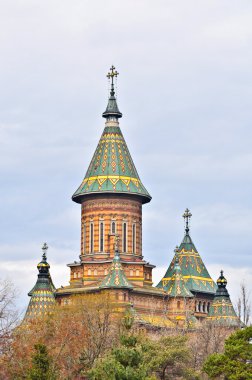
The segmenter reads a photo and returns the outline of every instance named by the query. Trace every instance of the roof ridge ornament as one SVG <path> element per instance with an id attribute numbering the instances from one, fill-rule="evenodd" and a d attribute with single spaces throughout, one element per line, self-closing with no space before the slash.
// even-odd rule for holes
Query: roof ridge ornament
<path id="1" fill-rule="evenodd" d="M 123 114 L 119 111 L 115 95 L 114 83 L 114 79 L 115 77 L 116 79 L 119 74 L 118 72 L 113 65 L 112 65 L 109 72 L 108 71 L 107 78 L 112 81 L 111 82 L 110 96 L 109 98 L 107 107 L 105 111 L 102 115 L 102 116 L 108 120 L 117 121 L 117 119 L 121 118 Z"/>
<path id="2" fill-rule="evenodd" d="M 192 216 L 192 214 L 188 208 L 186 208 L 185 213 L 184 211 L 183 217 L 185 221 L 185 234 L 188 235 L 189 235 L 189 231 L 190 229 L 189 225 L 190 219 Z"/>
<path id="3" fill-rule="evenodd" d="M 113 96 L 115 95 L 114 86 L 114 76 L 116 79 L 119 74 L 113 65 L 112 65 L 109 72 L 108 71 L 107 78 L 110 79 L 111 79 L 111 86 L 110 95 Z"/>

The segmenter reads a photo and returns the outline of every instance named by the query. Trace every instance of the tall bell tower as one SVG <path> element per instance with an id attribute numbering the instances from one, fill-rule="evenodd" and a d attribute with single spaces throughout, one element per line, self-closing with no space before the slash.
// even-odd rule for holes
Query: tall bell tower
<path id="1" fill-rule="evenodd" d="M 87 286 L 97 282 L 107 275 L 115 253 L 115 237 L 118 236 L 118 247 L 123 268 L 128 279 L 137 286 L 152 285 L 152 270 L 153 266 L 143 260 L 142 249 L 142 205 L 150 201 L 151 197 L 143 185 L 134 164 L 119 125 L 119 119 L 123 116 L 118 107 L 115 92 L 115 79 L 119 74 L 113 65 L 107 75 L 111 88 L 106 110 L 102 115 L 105 119 L 105 127 L 99 142 L 82 183 L 73 195 L 72 200 L 77 203 L 81 204 L 81 243 L 80 262 L 69 264 L 71 271 L 71 284 Z"/>

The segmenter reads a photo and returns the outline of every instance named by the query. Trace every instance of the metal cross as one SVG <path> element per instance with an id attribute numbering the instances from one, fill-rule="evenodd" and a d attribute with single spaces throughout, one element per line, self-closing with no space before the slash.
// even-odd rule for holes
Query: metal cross
<path id="1" fill-rule="evenodd" d="M 185 230 L 187 234 L 189 231 L 189 223 L 190 219 L 192 216 L 192 215 L 189 209 L 187 207 L 183 215 L 183 217 L 185 221 L 186 225 L 186 229 Z"/>
<path id="2" fill-rule="evenodd" d="M 48 247 L 47 243 L 44 243 L 42 247 L 43 255 L 42 254 L 43 259 L 47 260 L 46 259 L 46 256 L 48 248 Z"/>
<path id="3" fill-rule="evenodd" d="M 110 69 L 110 72 L 108 72 L 107 77 L 108 78 L 112 80 L 112 87 L 114 84 L 114 77 L 116 77 L 120 74 L 114 69 L 116 68 L 112 65 Z"/>

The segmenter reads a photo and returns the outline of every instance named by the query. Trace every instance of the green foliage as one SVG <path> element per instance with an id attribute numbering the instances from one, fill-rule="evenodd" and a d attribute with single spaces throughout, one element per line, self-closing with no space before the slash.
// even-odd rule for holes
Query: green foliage
<path id="1" fill-rule="evenodd" d="M 46 346 L 42 344 L 37 344 L 33 347 L 35 348 L 35 352 L 32 358 L 32 367 L 29 372 L 28 379 L 31 380 L 56 380 L 57 376 L 56 375 L 56 371 L 52 369 L 51 360 L 50 355 L 49 357 L 48 352 Z"/>
<path id="2" fill-rule="evenodd" d="M 223 354 L 213 354 L 209 356 L 205 363 L 203 367 L 204 372 L 206 372 L 211 379 L 217 379 L 221 376 L 228 380 L 247 380 L 252 379 L 252 345 L 249 340 L 252 340 L 252 326 L 238 331 L 233 334 L 226 340 Z"/>
<path id="3" fill-rule="evenodd" d="M 125 336 L 121 336 L 121 344 L 115 348 L 103 359 L 97 360 L 89 375 L 90 379 L 95 380 L 152 380 L 159 379 L 164 380 L 174 378 L 174 376 L 183 376 L 183 379 L 197 379 L 197 375 L 192 370 L 188 369 L 190 358 L 189 352 L 186 346 L 186 338 L 180 336 L 176 337 L 171 337 L 161 338 L 158 342 L 154 342 L 145 337 L 131 335 Z"/>

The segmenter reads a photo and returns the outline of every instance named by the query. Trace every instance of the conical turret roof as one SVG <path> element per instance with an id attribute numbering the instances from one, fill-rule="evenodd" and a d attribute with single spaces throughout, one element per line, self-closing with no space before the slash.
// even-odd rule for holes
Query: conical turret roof
<path id="1" fill-rule="evenodd" d="M 111 265 L 110 271 L 107 276 L 103 279 L 99 287 L 99 288 L 103 289 L 108 288 L 122 289 L 121 288 L 133 289 L 133 285 L 129 282 L 126 276 L 122 267 L 119 253 L 117 249 L 116 249 L 114 258 Z"/>
<path id="2" fill-rule="evenodd" d="M 165 275 L 156 287 L 162 288 L 164 283 L 167 287 L 168 282 L 171 280 L 175 263 L 176 255 L 178 255 L 179 263 L 185 284 L 187 289 L 194 293 L 206 293 L 215 294 L 216 286 L 214 282 L 210 276 L 203 262 L 203 261 L 194 244 L 189 233 L 189 219 L 191 216 L 190 212 L 187 208 L 183 216 L 186 218 L 186 224 L 185 235 L 180 245 L 177 250 L 177 252 L 174 256 Z"/>
<path id="3" fill-rule="evenodd" d="M 55 289 L 49 272 L 50 266 L 47 261 L 46 254 L 48 248 L 45 242 L 42 248 L 43 251 L 42 260 L 37 266 L 39 272 L 36 284 L 33 288 L 28 294 L 31 298 L 24 318 L 27 319 L 31 319 L 45 314 L 50 313 L 55 305 L 55 294 L 54 296 Z"/>
<path id="4" fill-rule="evenodd" d="M 94 194 L 124 194 L 137 196 L 141 198 L 142 203 L 146 203 L 151 200 L 151 196 L 143 185 L 138 174 L 119 125 L 118 120 L 122 115 L 118 108 L 115 96 L 113 82 L 107 108 L 103 115 L 106 119 L 105 127 L 86 174 L 81 184 L 72 197 L 74 202 L 81 203 L 86 196 Z M 114 73 L 112 77 L 118 75 L 117 71 L 112 73 Z"/>
<path id="5" fill-rule="evenodd" d="M 209 313 L 207 319 L 222 325 L 233 326 L 239 326 L 242 324 L 236 314 L 234 309 L 228 292 L 226 288 L 227 281 L 223 275 L 223 271 L 221 271 L 221 274 L 217 281 L 217 286 L 218 286 L 212 305 L 210 306 Z"/>
<path id="6" fill-rule="evenodd" d="M 165 287 L 163 283 L 163 289 L 167 292 L 170 297 L 194 297 L 194 295 L 189 291 L 185 285 L 183 277 L 179 263 L 179 259 L 177 254 L 175 254 L 175 264 L 173 269 L 173 273 L 170 280 L 169 281 Z"/>

